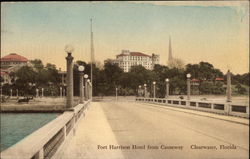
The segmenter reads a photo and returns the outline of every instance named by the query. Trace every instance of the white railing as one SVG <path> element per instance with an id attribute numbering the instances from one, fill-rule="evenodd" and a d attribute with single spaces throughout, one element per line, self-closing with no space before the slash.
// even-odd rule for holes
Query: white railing
<path id="1" fill-rule="evenodd" d="M 76 123 L 81 116 L 83 116 L 85 108 L 89 105 L 90 101 L 88 101 L 83 104 L 79 104 L 75 107 L 68 111 L 66 111 L 61 115 L 36 131 L 31 134 L 25 138 L 9 148 L 1 152 L 1 159 L 43 159 L 47 159 L 51 158 L 59 147 L 65 140 L 69 134 L 70 133 L 73 131 Z"/>
<path id="2" fill-rule="evenodd" d="M 237 103 L 231 102 L 219 102 L 209 101 L 195 100 L 175 99 L 155 98 L 147 98 L 139 97 L 141 98 L 136 98 L 136 101 L 148 102 L 155 103 L 159 103 L 163 105 L 166 105 L 191 109 L 204 111 L 216 113 L 228 115 L 238 116 L 240 117 L 249 118 L 249 105 L 245 105 Z"/>

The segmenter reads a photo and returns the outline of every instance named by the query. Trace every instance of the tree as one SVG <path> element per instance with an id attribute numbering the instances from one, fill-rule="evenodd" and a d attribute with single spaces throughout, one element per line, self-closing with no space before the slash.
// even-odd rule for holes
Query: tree
<path id="1" fill-rule="evenodd" d="M 174 68 L 183 69 L 185 67 L 184 63 L 181 59 L 177 58 L 173 58 L 168 65 L 170 68 Z"/>
<path id="2" fill-rule="evenodd" d="M 240 94 L 245 94 L 247 92 L 246 88 L 242 87 L 241 84 L 237 83 L 235 87 L 237 89 L 237 93 Z"/>
<path id="3" fill-rule="evenodd" d="M 40 72 L 43 68 L 44 70 L 44 66 L 41 60 L 40 59 L 36 59 L 34 60 L 30 60 L 31 65 L 32 64 L 36 71 Z"/>

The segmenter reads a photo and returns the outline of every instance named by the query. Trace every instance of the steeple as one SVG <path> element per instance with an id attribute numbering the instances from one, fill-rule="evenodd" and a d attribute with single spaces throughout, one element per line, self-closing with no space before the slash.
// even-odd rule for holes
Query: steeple
<path id="1" fill-rule="evenodd" d="M 168 60 L 168 64 L 171 63 L 172 59 L 173 61 L 172 53 L 171 40 L 171 36 L 169 36 L 169 51 Z"/>

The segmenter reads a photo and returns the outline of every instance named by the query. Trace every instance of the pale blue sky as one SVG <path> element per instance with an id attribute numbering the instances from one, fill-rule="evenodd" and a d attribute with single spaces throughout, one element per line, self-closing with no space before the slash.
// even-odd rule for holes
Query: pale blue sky
<path id="1" fill-rule="evenodd" d="M 224 73 L 228 68 L 237 73 L 241 73 L 248 72 L 248 47 L 249 41 L 248 30 L 248 15 L 249 9 L 246 2 L 240 2 L 227 4 L 219 3 L 214 4 L 206 2 L 206 5 L 185 2 L 174 5 L 169 5 L 168 3 L 152 4 L 153 2 L 147 4 L 130 2 L 69 2 L 51 3 L 2 3 L 1 7 L 2 47 L 1 52 L 2 56 L 14 52 L 18 53 L 25 56 L 30 59 L 39 58 L 46 62 L 54 63 L 59 67 L 65 68 L 65 54 L 63 50 L 66 44 L 72 44 L 75 48 L 74 56 L 76 60 L 79 59 L 88 61 L 90 49 L 90 23 L 89 19 L 93 17 L 93 24 L 95 47 L 95 59 L 102 62 L 107 58 L 113 58 L 123 49 L 142 52 L 148 54 L 155 53 L 160 55 L 161 64 L 166 64 L 168 52 L 168 44 L 169 34 L 172 38 L 173 56 L 179 58 L 183 59 L 185 63 L 197 63 L 203 60 L 211 63 L 216 67 L 220 68 Z"/>

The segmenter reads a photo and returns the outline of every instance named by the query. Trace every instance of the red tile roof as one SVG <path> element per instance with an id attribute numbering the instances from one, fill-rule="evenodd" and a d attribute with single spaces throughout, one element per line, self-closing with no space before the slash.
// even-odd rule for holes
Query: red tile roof
<path id="1" fill-rule="evenodd" d="M 223 81 L 225 79 L 221 78 L 215 78 L 216 81 Z"/>
<path id="2" fill-rule="evenodd" d="M 133 56 L 143 56 L 152 57 L 150 56 L 140 52 L 130 52 L 130 54 L 123 54 L 123 53 L 116 56 L 130 56 L 128 55 Z"/>
<path id="3" fill-rule="evenodd" d="M 195 79 L 190 80 L 193 82 L 199 82 L 201 80 Z"/>
<path id="4" fill-rule="evenodd" d="M 7 62 L 11 61 L 26 62 L 28 61 L 28 59 L 22 56 L 15 53 L 10 53 L 12 54 L 7 55 L 2 58 L 1 57 L 1 61 L 7 61 Z"/>

